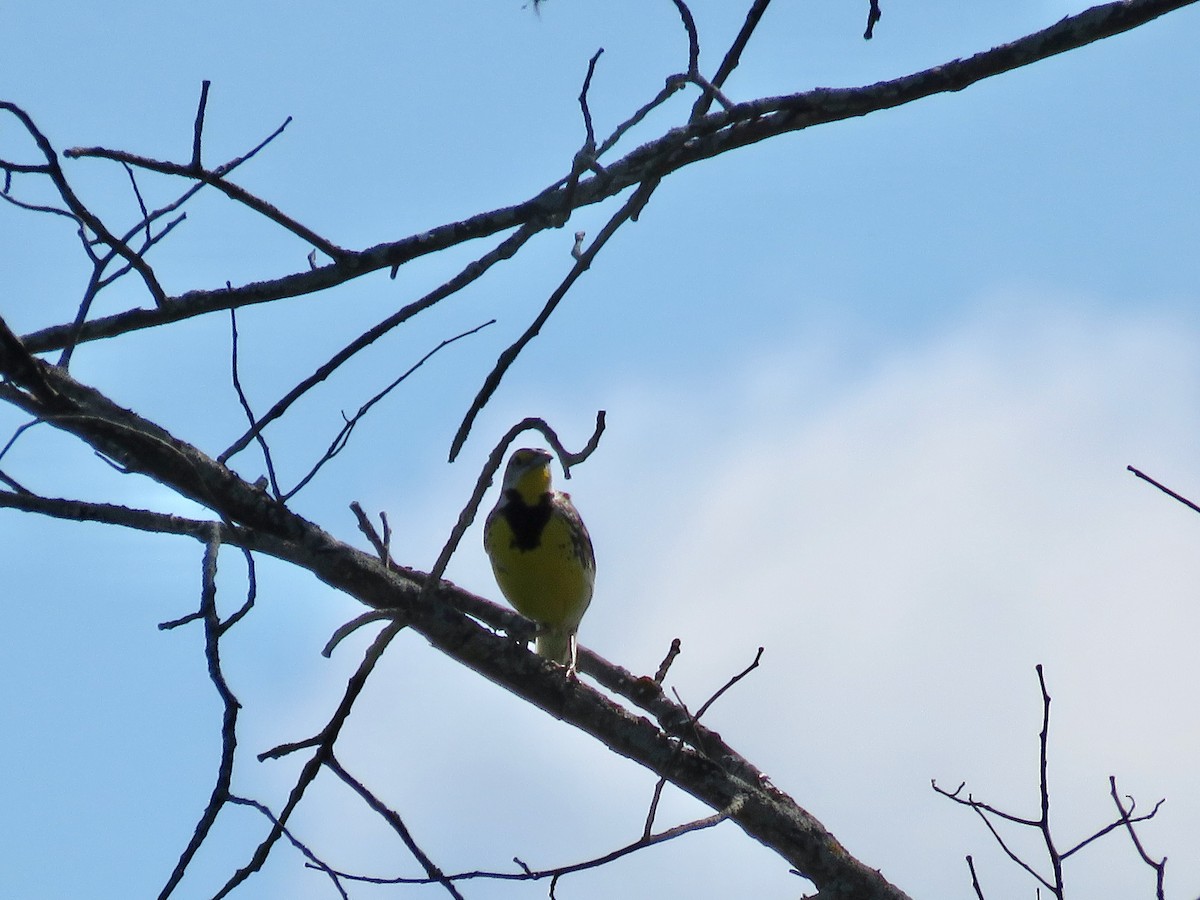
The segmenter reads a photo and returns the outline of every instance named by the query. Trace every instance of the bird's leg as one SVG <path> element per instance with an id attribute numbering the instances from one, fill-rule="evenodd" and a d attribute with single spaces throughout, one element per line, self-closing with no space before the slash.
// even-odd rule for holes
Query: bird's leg
<path id="1" fill-rule="evenodd" d="M 569 637 L 569 652 L 566 676 L 570 681 L 578 681 L 577 664 L 577 637 L 575 633 L 571 633 Z"/>

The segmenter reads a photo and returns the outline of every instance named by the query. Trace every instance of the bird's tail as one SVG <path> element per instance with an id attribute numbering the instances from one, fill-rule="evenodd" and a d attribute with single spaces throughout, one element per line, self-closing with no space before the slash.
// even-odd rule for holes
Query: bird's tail
<path id="1" fill-rule="evenodd" d="M 541 656 L 563 665 L 568 665 L 571 661 L 571 645 L 573 634 L 571 630 L 550 628 L 539 634 L 536 639 L 536 651 Z"/>

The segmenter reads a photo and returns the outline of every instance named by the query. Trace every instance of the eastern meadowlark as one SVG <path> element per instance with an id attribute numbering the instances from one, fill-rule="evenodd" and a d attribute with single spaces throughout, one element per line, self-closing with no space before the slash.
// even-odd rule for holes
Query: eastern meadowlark
<path id="1" fill-rule="evenodd" d="M 500 589 L 516 610 L 539 625 L 536 647 L 538 654 L 575 670 L 577 629 L 592 597 L 596 564 L 590 537 L 568 494 L 551 488 L 551 454 L 541 449 L 523 448 L 512 453 L 505 471 L 500 499 L 487 518 L 484 531 L 484 544 Z"/>

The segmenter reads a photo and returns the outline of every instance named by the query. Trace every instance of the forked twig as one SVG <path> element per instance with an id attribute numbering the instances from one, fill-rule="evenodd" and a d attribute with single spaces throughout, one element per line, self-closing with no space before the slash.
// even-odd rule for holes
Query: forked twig
<path id="1" fill-rule="evenodd" d="M 693 16 L 685 0 L 673 0 L 684 26 L 689 42 L 689 58 L 687 74 L 687 79 L 698 86 L 703 93 L 716 100 L 724 109 L 728 110 L 732 108 L 734 104 L 728 100 L 719 88 L 702 75 L 699 66 L 700 45 L 698 33 Z"/>
<path id="2" fill-rule="evenodd" d="M 1124 825 L 1136 850 L 1143 861 L 1156 872 L 1156 900 L 1165 900 L 1164 890 L 1165 868 L 1167 860 L 1165 856 L 1160 860 L 1154 860 L 1146 851 L 1133 826 L 1135 822 L 1143 821 L 1153 817 L 1166 800 L 1161 798 L 1149 813 L 1139 817 L 1131 817 L 1135 806 L 1135 802 L 1132 797 L 1128 797 L 1129 803 L 1128 809 L 1124 806 L 1118 793 L 1114 776 L 1110 776 L 1110 791 L 1121 817 L 1120 823 Z"/>
<path id="3" fill-rule="evenodd" d="M 255 849 L 249 861 L 235 872 L 214 896 L 214 900 L 226 897 L 264 865 L 272 849 L 284 832 L 287 822 L 332 752 L 333 746 L 369 676 L 388 645 L 405 625 L 402 621 L 394 621 L 381 631 L 366 652 L 358 668 L 349 679 L 341 701 L 326 725 L 317 735 L 306 740 L 280 745 L 257 756 L 260 761 L 277 758 L 300 749 L 315 747 L 315 752 L 305 763 L 290 792 L 284 807 L 275 820 L 271 830 Z"/>
<path id="4" fill-rule="evenodd" d="M 210 83 L 207 79 L 202 84 L 201 95 L 194 126 L 192 156 L 188 163 L 183 164 L 154 159 L 129 152 L 101 147 L 75 147 L 63 151 L 67 158 L 94 158 L 110 160 L 157 173 L 188 178 L 213 187 L 231 199 L 244 205 L 310 244 L 335 261 L 345 257 L 347 252 L 302 224 L 273 205 L 228 180 L 225 176 L 260 151 L 283 132 L 292 121 L 290 117 L 246 154 L 231 160 L 214 169 L 206 169 L 201 162 L 202 133 Z"/>
<path id="5" fill-rule="evenodd" d="M 692 733 L 692 745 L 698 748 L 705 746 L 705 740 L 700 731 L 699 721 L 710 707 L 726 692 L 745 677 L 759 665 L 764 649 L 760 646 L 752 663 L 739 673 L 733 676 L 707 699 L 695 713 L 691 713 L 675 691 L 679 706 L 687 716 L 686 728 Z M 648 835 L 652 829 L 666 779 L 660 777 L 655 787 L 644 825 L 643 836 Z M 654 680 L 656 684 L 660 684 L 670 664 L 678 654 L 681 644 L 676 637 Z"/>
<path id="6" fill-rule="evenodd" d="M 349 896 L 342 883 L 342 876 L 320 858 L 272 813 L 266 805 L 255 800 L 231 794 L 228 799 L 229 803 L 254 809 L 281 831 L 282 835 L 309 861 L 306 865 L 322 872 L 328 876 L 343 900 L 349 900 Z"/>
<path id="7" fill-rule="evenodd" d="M 1100 838 L 1123 826 L 1128 830 L 1139 855 L 1158 872 L 1159 900 L 1162 900 L 1162 881 L 1166 858 L 1157 863 L 1146 855 L 1132 825 L 1153 818 L 1164 801 L 1160 800 L 1148 814 L 1133 816 L 1135 804 L 1131 797 L 1127 809 L 1116 794 L 1115 779 L 1110 778 L 1110 788 L 1120 814 L 1119 818 L 1099 829 L 1064 852 L 1058 850 L 1049 825 L 1049 789 L 1047 773 L 1049 720 L 1051 699 L 1046 686 L 1043 669 L 1040 663 L 1036 668 L 1043 701 L 1043 717 L 1039 740 L 1039 776 L 1040 816 L 1035 819 L 1013 815 L 976 799 L 972 795 L 960 796 L 966 783 L 961 783 L 953 792 L 937 786 L 936 780 L 930 781 L 934 791 L 957 803 L 969 807 L 977 814 L 1008 858 L 1026 871 L 1059 900 L 1064 897 L 1063 863 Z M 1049 878 L 1042 875 L 1008 845 L 993 823 L 990 817 L 1037 829 L 1041 834 L 1053 875 Z M 972 858 L 967 856 L 975 895 L 982 900 L 983 896 Z"/>
<path id="8" fill-rule="evenodd" d="M 364 403 L 360 407 L 351 417 L 345 417 L 344 423 L 323 454 L 303 477 L 281 498 L 285 501 L 293 497 L 311 481 L 325 465 L 339 454 L 346 446 L 355 427 L 369 411 L 441 350 L 495 323 L 495 318 L 442 341 L 423 356 L 389 384 Z M 252 421 L 251 431 L 255 431 Z"/>
<path id="9" fill-rule="evenodd" d="M 357 779 L 350 775 L 331 752 L 326 760 L 325 765 L 359 796 L 367 805 L 384 819 L 399 836 L 409 851 L 426 871 L 427 883 L 441 884 L 454 900 L 465 900 L 455 886 L 452 879 L 446 876 L 414 839 L 410 830 L 399 815 L 380 800 Z"/>

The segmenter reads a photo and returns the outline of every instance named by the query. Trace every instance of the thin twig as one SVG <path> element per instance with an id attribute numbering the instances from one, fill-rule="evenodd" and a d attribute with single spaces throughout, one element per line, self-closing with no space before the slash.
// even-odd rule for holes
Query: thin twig
<path id="1" fill-rule="evenodd" d="M 742 26 L 723 59 L 712 82 L 714 86 L 721 88 L 740 62 L 741 55 L 762 18 L 771 0 L 755 0 L 745 18 Z M 706 104 L 711 103 L 711 98 L 707 97 L 703 99 Z M 706 105 L 701 115 L 708 111 Z"/>
<path id="2" fill-rule="evenodd" d="M 208 95 L 211 82 L 205 78 L 202 83 L 200 96 L 193 131 L 193 148 L 190 166 L 194 169 L 202 169 L 202 138 Z"/>
<path id="3" fill-rule="evenodd" d="M 150 243 L 149 216 L 147 208 L 137 182 L 136 176 L 132 168 L 127 164 L 122 164 L 125 171 L 128 177 L 142 216 L 142 220 L 145 224 L 145 229 L 146 245 Z"/>
<path id="4" fill-rule="evenodd" d="M 387 546 L 379 536 L 369 518 L 357 500 L 350 503 L 350 508 L 354 514 L 360 531 L 367 537 L 379 556 L 385 567 L 391 568 L 391 560 L 389 551 Z"/>
<path id="5" fill-rule="evenodd" d="M 1039 825 L 1053 872 L 1055 896 L 1061 897 L 1063 890 L 1062 859 L 1053 840 L 1049 819 L 1048 752 L 1048 736 L 1051 699 L 1046 686 L 1042 664 L 1038 663 L 1035 667 L 1043 700 L 1043 719 L 1042 728 L 1039 734 L 1039 781 L 1041 812 Z"/>
<path id="6" fill-rule="evenodd" d="M 312 480 L 325 465 L 339 454 L 347 445 L 353 431 L 359 422 L 370 410 L 442 349 L 495 323 L 496 319 L 492 319 L 439 343 L 388 385 L 363 404 L 352 417 L 346 418 L 342 427 L 332 440 L 324 453 L 312 467 L 282 498 L 285 502 L 292 498 Z M 256 430 L 251 419 L 252 431 Z M 255 435 L 260 441 L 262 435 Z"/>
<path id="7" fill-rule="evenodd" d="M 280 758 L 304 747 L 315 746 L 325 748 L 320 755 L 322 763 L 330 751 L 366 681 L 388 645 L 405 626 L 404 622 L 393 617 L 393 621 L 376 636 L 353 675 L 349 679 L 341 702 L 324 728 L 314 736 L 300 741 L 285 743 L 258 754 L 259 761 Z"/>
<path id="8" fill-rule="evenodd" d="M 159 231 L 150 235 L 148 239 L 143 240 L 137 251 L 140 254 L 145 255 L 149 249 L 155 246 L 171 233 L 176 227 L 186 220 L 186 213 L 182 213 L 174 219 L 170 221 Z M 133 270 L 127 263 L 110 273 L 96 278 L 96 292 L 105 289 Z M 100 259 L 97 268 L 101 274 L 116 255 L 111 253 Z M 142 224 L 147 225 L 157 217 L 154 213 L 150 213 Z"/>
<path id="9" fill-rule="evenodd" d="M 870 0 L 870 5 L 867 23 L 863 37 L 867 40 L 872 39 L 875 25 L 881 18 L 881 11 L 879 5 L 879 0 Z"/>
<path id="10" fill-rule="evenodd" d="M 1146 481 L 1168 495 L 1192 509 L 1193 511 L 1200 512 L 1200 506 L 1172 490 L 1134 467 L 1130 465 L 1126 469 L 1136 476 Z"/>
<path id="11" fill-rule="evenodd" d="M 257 595 L 257 569 L 253 555 L 247 547 L 241 547 L 247 570 L 247 584 L 246 597 L 241 607 L 221 623 L 220 632 L 223 635 L 231 629 L 254 608 Z"/>
<path id="12" fill-rule="evenodd" d="M 565 182 L 564 195 L 561 214 L 556 217 L 556 224 L 565 224 L 575 204 L 574 197 L 581 175 L 586 171 L 590 170 L 602 173 L 603 169 L 598 164 L 594 128 L 588 101 L 588 94 L 598 59 L 604 51 L 601 47 L 590 59 L 586 75 L 578 98 L 585 127 L 585 141 L 573 158 L 571 170 Z"/>
<path id="13" fill-rule="evenodd" d="M 655 785 L 645 821 L 642 835 L 643 839 L 648 838 L 652 833 L 657 813 L 658 807 L 660 803 L 663 791 L 667 782 L 666 778 L 660 776 Z"/>
<path id="14" fill-rule="evenodd" d="M 968 865 L 971 876 L 972 883 L 972 887 L 978 900 L 986 900 L 979 883 L 974 863 L 972 856 L 968 854 L 965 859 Z"/>
<path id="15" fill-rule="evenodd" d="M 361 797 L 367 805 L 384 819 L 398 835 L 410 852 L 425 870 L 430 883 L 436 883 L 442 885 L 450 895 L 458 900 L 465 900 L 451 881 L 416 842 L 403 819 L 366 788 L 360 781 L 349 774 L 331 752 L 325 762 L 326 766 Z"/>
<path id="16" fill-rule="evenodd" d="M 983 822 L 997 843 L 1007 856 L 1053 894 L 1058 900 L 1062 900 L 1062 893 L 1061 888 L 1052 883 L 1038 872 L 1010 848 L 993 824 L 987 817 L 982 807 L 975 804 L 972 808 Z"/>
<path id="17" fill-rule="evenodd" d="M 118 256 L 114 250 L 100 257 L 93 257 L 93 269 L 63 348 L 58 364 L 66 368 L 69 364 L 90 309 L 99 292 L 134 270 L 128 262 L 108 275 L 103 274 Z M 151 226 L 157 219 L 186 202 L 202 185 L 197 185 L 190 191 L 185 193 L 175 201 L 151 213 L 147 212 L 139 194 L 139 202 L 143 212 L 142 220 L 122 235 L 121 239 L 128 243 L 141 230 L 145 231 L 146 236 L 137 252 L 144 257 L 148 251 L 171 233 L 187 217 L 185 212 L 169 222 L 156 234 L 151 234 Z M 128 165 L 123 164 L 130 175 L 137 190 L 132 171 Z"/>
<path id="18" fill-rule="evenodd" d="M 404 626 L 397 621 L 381 631 L 367 651 L 358 668 L 348 681 L 342 700 L 327 724 L 311 741 L 281 746 L 258 755 L 260 761 L 281 756 L 301 746 L 316 746 L 316 751 L 305 764 L 290 792 L 284 807 L 267 836 L 260 842 L 247 863 L 234 873 L 214 896 L 214 900 L 226 897 L 253 874 L 261 869 L 275 844 L 282 835 L 287 822 L 324 764 L 371 672 L 389 643 Z"/>
<path id="19" fill-rule="evenodd" d="M 194 164 L 194 160 L 184 164 L 154 159 L 129 152 L 101 147 L 75 147 L 64 150 L 64 156 L 71 159 L 88 158 L 107 159 L 162 174 L 189 178 L 213 187 L 231 199 L 251 209 L 300 238 L 336 262 L 347 255 L 347 251 L 312 230 L 267 201 L 253 194 L 225 178 L 226 173 L 244 162 L 281 134 L 292 121 L 290 116 L 284 122 L 247 154 L 211 170 Z"/>
<path id="20" fill-rule="evenodd" d="M 230 309 L 231 347 L 231 372 L 232 382 L 240 404 L 252 430 L 256 430 L 256 420 L 248 399 L 241 384 L 239 370 L 239 333 L 236 320 L 236 309 Z M 270 448 L 259 429 L 255 434 L 255 439 L 258 443 L 263 456 L 273 494 L 278 500 L 282 497 L 276 475 Z"/>
<path id="21" fill-rule="evenodd" d="M 361 614 L 350 621 L 338 627 L 320 652 L 323 657 L 329 658 L 338 645 L 351 634 L 368 624 L 388 619 L 393 620 L 397 619 L 397 615 L 394 611 L 384 610 L 371 610 Z"/>
<path id="22" fill-rule="evenodd" d="M 677 637 L 672 640 L 669 650 L 660 664 L 653 679 L 655 683 L 661 685 L 667 674 L 672 664 L 681 651 L 681 640 Z"/>
<path id="23" fill-rule="evenodd" d="M 672 96 L 680 91 L 686 84 L 686 78 L 679 75 L 668 77 L 664 86 L 657 95 L 637 110 L 626 120 L 616 127 L 613 133 L 601 143 L 597 151 L 597 157 L 601 157 L 621 140 L 626 133 L 646 118 L 652 111 L 660 106 Z"/>
<path id="24" fill-rule="evenodd" d="M 598 857 L 581 862 L 543 870 L 533 869 L 516 857 L 513 862 L 520 868 L 521 872 L 506 872 L 476 870 L 442 876 L 448 881 L 452 882 L 477 879 L 508 881 L 526 881 L 550 879 L 558 879 L 565 875 L 600 867 L 630 854 L 683 836 L 698 831 L 711 828 L 737 815 L 745 803 L 736 799 L 728 807 L 710 816 L 679 825 L 637 840 L 629 844 Z M 427 884 L 436 883 L 437 879 L 396 877 L 387 878 L 356 875 L 340 872 L 342 878 L 373 884 Z"/>
<path id="25" fill-rule="evenodd" d="M 418 300 L 407 305 L 357 337 L 309 376 L 294 387 L 266 413 L 258 419 L 257 425 L 239 438 L 216 458 L 221 462 L 227 462 L 231 457 L 245 448 L 266 425 L 283 415 L 291 405 L 311 389 L 326 379 L 344 363 L 385 334 L 427 308 L 461 290 L 484 274 L 496 263 L 510 258 L 535 234 L 544 226 L 526 226 L 519 229 L 490 251 L 467 265 L 458 274 Z"/>
<path id="26" fill-rule="evenodd" d="M 1113 822 L 1086 838 L 1068 851 L 1063 852 L 1062 856 L 1064 860 L 1096 840 L 1117 829 L 1130 823 L 1138 823 L 1153 818 L 1165 800 L 1160 800 L 1150 812 L 1139 816 L 1133 816 L 1134 804 L 1131 797 L 1131 804 L 1127 812 Z"/>
<path id="27" fill-rule="evenodd" d="M 1124 807 L 1118 794 L 1114 776 L 1110 776 L 1110 788 L 1111 794 L 1121 816 L 1121 821 L 1126 827 L 1129 835 L 1141 859 L 1156 872 L 1156 900 L 1164 900 L 1164 889 L 1165 869 L 1167 856 L 1157 861 L 1148 855 L 1133 826 L 1134 822 L 1148 819 L 1154 816 L 1165 800 L 1159 800 L 1151 812 L 1139 819 L 1131 818 L 1134 806 L 1132 798 L 1128 810 Z"/>
<path id="28" fill-rule="evenodd" d="M 1040 820 L 1023 817 L 1008 813 L 982 801 L 977 800 L 969 793 L 965 798 L 959 795 L 965 786 L 963 781 L 953 792 L 948 791 L 937 784 L 935 779 L 931 779 L 931 787 L 936 792 L 962 805 L 977 809 L 1022 826 L 1037 828 L 1040 824 Z"/>
<path id="29" fill-rule="evenodd" d="M 223 806 L 229 800 L 237 742 L 238 711 L 241 705 L 227 683 L 221 668 L 219 641 L 223 631 L 216 605 L 216 576 L 218 555 L 221 543 L 221 530 L 213 525 L 203 555 L 200 617 L 204 623 L 205 653 L 209 676 L 222 702 L 221 751 L 216 782 L 204 809 L 189 841 L 159 894 L 159 900 L 169 897 L 179 885 L 187 869 L 205 841 Z"/>
<path id="30" fill-rule="evenodd" d="M 588 102 L 588 94 L 597 63 L 604 50 L 600 47 L 590 59 L 586 75 L 578 98 L 585 127 L 586 136 L 585 141 L 585 148 L 589 148 L 594 154 L 595 146 L 595 134 L 590 110 Z"/>
<path id="31" fill-rule="evenodd" d="M 706 701 L 695 713 L 694 719 L 698 721 L 713 704 L 718 699 L 726 692 L 759 666 L 765 648 L 760 646 L 757 650 L 754 660 L 743 670 L 731 678 Z"/>
<path id="32" fill-rule="evenodd" d="M 11 184 L 6 182 L 11 175 L 11 171 L 5 167 L 6 181 L 5 189 L 0 192 L 0 198 L 11 205 L 25 211 L 55 215 L 68 219 L 78 225 L 80 224 L 79 219 L 68 210 L 57 207 L 40 204 L 30 203 L 10 195 Z"/>
<path id="33" fill-rule="evenodd" d="M 256 810 L 275 826 L 280 828 L 283 836 L 303 855 L 309 860 L 307 866 L 323 872 L 330 878 L 343 900 L 349 900 L 349 896 L 342 884 L 343 876 L 316 856 L 310 848 L 296 837 L 292 831 L 282 824 L 266 805 L 254 800 L 232 795 L 227 799 L 230 804 L 245 806 Z"/>

